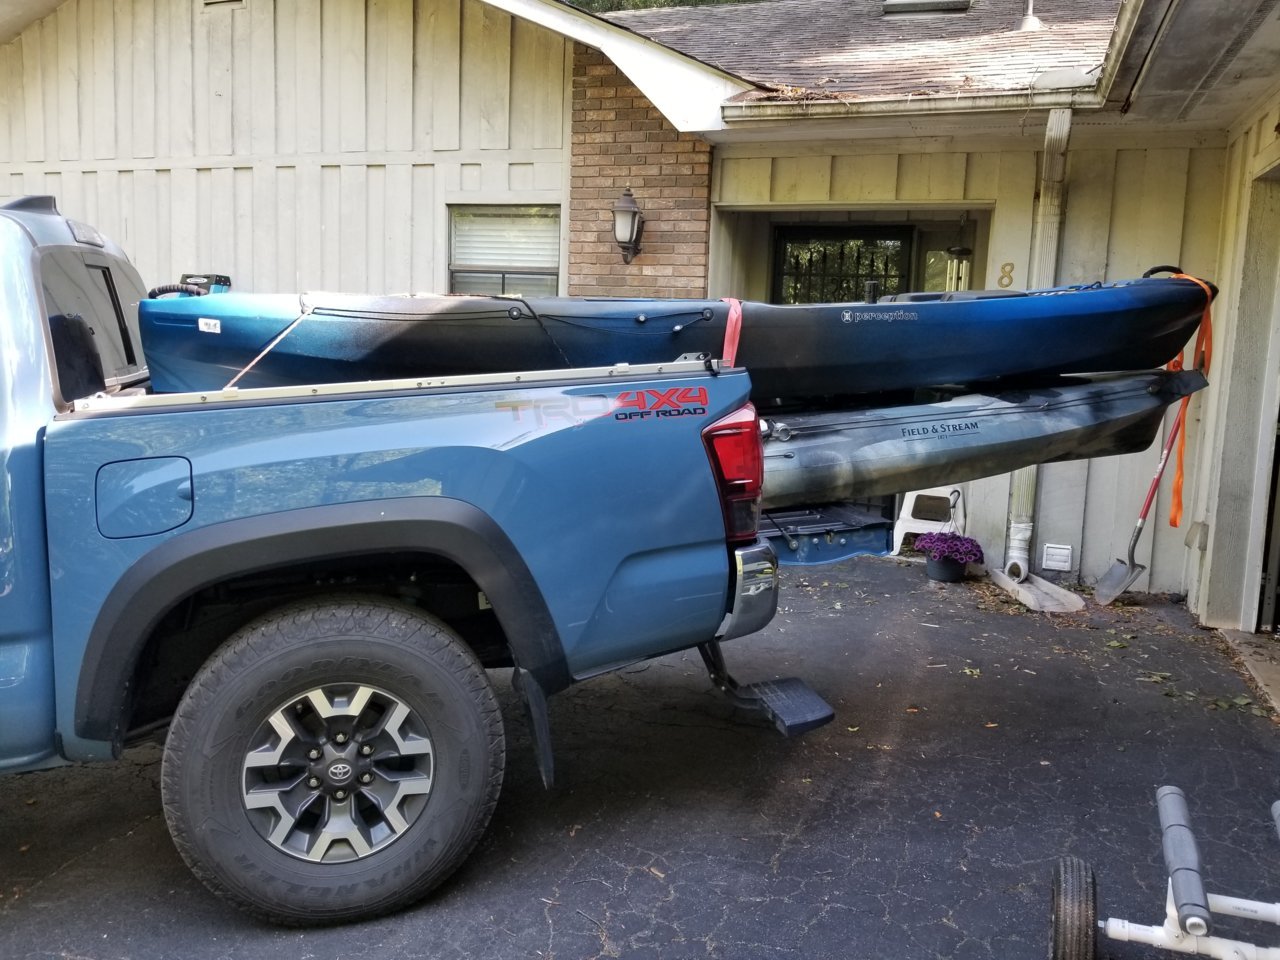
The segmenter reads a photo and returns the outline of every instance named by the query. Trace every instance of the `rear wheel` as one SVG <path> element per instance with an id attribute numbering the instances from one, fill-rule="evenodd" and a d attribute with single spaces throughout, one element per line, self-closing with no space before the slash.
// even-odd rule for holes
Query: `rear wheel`
<path id="1" fill-rule="evenodd" d="M 1083 861 L 1074 857 L 1061 857 L 1055 869 L 1052 887 L 1052 907 L 1051 960 L 1094 960 L 1096 953 L 1097 919 L 1095 878 L 1092 869 Z"/>
<path id="2" fill-rule="evenodd" d="M 175 714 L 166 746 L 162 782 L 165 811 L 176 846 L 195 874 L 212 889 L 259 916 L 286 923 L 324 923 L 378 915 L 418 899 L 448 875 L 472 849 L 487 824 L 500 789 L 506 753 L 500 711 L 484 671 L 464 644 L 447 627 L 411 608 L 387 600 L 357 600 L 296 604 L 249 624 L 226 642 L 195 678 Z"/>

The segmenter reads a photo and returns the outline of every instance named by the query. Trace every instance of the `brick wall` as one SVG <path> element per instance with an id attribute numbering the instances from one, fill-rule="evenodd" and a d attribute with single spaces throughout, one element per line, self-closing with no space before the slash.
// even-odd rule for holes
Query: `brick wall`
<path id="1" fill-rule="evenodd" d="M 675 297 L 706 296 L 711 144 L 694 136 L 677 132 L 616 67 L 599 52 L 576 43 L 574 56 L 569 241 L 569 295 L 625 295 Z M 612 205 L 629 185 L 644 216 L 642 252 L 626 265 L 613 237 Z"/>

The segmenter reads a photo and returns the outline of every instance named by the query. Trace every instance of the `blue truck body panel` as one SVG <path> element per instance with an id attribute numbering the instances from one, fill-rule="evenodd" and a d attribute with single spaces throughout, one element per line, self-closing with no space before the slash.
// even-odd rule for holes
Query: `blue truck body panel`
<path id="1" fill-rule="evenodd" d="M 58 686 L 58 725 L 68 757 L 101 756 L 107 746 L 75 736 L 73 714 L 87 638 L 109 594 L 124 574 L 165 541 L 198 528 L 313 507 L 393 498 L 442 497 L 470 503 L 495 521 L 527 563 L 549 608 L 569 670 L 576 677 L 699 642 L 713 635 L 725 610 L 729 576 L 723 521 L 700 429 L 745 402 L 750 381 L 740 374 L 660 380 L 661 389 L 701 389 L 708 401 L 692 416 L 620 420 L 612 414 L 618 395 L 656 385 L 651 381 L 496 389 L 427 394 L 232 403 L 113 415 L 67 414 L 50 423 L 45 443 L 45 494 L 51 504 L 48 534 Z"/>
<path id="2" fill-rule="evenodd" d="M 53 685 L 50 608 L 44 522 L 44 496 L 41 478 L 41 436 L 54 407 L 42 325 L 27 320 L 40 314 L 31 263 L 36 253 L 28 233 L 16 222 L 0 217 L 0 338 L 0 487 L 0 769 L 36 765 L 54 754 Z"/>

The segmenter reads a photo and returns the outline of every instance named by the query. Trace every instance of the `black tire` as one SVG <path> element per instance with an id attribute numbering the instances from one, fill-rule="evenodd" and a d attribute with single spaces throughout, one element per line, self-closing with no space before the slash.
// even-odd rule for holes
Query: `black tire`
<path id="1" fill-rule="evenodd" d="M 294 925 L 339 922 L 384 914 L 419 899 L 451 873 L 471 851 L 487 825 L 501 787 L 506 751 L 501 714 L 485 672 L 469 649 L 447 627 L 411 607 L 383 599 L 345 599 L 294 604 L 252 622 L 232 636 L 199 671 L 175 713 L 165 747 L 161 792 L 170 832 L 183 860 L 210 889 L 263 919 Z"/>
<path id="2" fill-rule="evenodd" d="M 1084 861 L 1074 857 L 1061 857 L 1055 869 L 1052 887 L 1052 925 L 1051 960 L 1094 960 L 1096 953 L 1097 926 L 1096 883 L 1093 871 Z"/>

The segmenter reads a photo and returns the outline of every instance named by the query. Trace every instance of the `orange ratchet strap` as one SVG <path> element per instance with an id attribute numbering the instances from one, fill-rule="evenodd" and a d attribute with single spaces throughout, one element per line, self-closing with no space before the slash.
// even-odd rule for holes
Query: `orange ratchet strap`
<path id="1" fill-rule="evenodd" d="M 1207 375 L 1210 367 L 1212 351 L 1212 327 L 1211 306 L 1213 295 L 1208 285 L 1200 279 L 1183 273 L 1175 273 L 1172 278 L 1189 280 L 1201 287 L 1207 297 L 1192 356 L 1194 367 Z M 1178 442 L 1169 517 L 1169 524 L 1174 527 L 1180 527 L 1183 509 L 1184 459 L 1187 430 L 1186 416 L 1191 396 L 1182 397 L 1179 416 L 1183 418 L 1183 427 Z M 1182 356 L 1180 352 L 1166 367 L 1172 371 L 1183 370 Z"/>
<path id="2" fill-rule="evenodd" d="M 738 348 L 742 321 L 742 306 L 740 300 L 726 297 L 722 300 L 730 305 L 726 325 L 724 343 L 722 353 L 722 360 L 726 366 L 731 367 L 735 366 L 736 353 Z"/>

